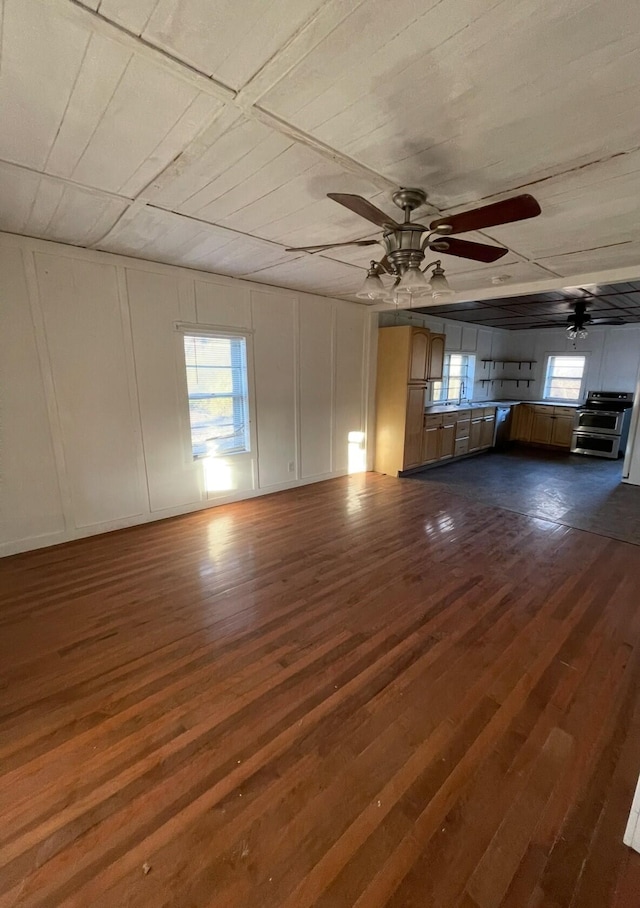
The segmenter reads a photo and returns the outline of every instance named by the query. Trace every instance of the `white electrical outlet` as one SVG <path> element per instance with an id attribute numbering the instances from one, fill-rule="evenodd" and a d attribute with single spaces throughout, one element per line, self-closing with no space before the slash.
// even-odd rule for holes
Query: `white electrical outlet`
<path id="1" fill-rule="evenodd" d="M 288 471 L 290 472 L 294 472 L 295 466 L 295 465 L 293 461 L 289 461 L 288 466 Z"/>

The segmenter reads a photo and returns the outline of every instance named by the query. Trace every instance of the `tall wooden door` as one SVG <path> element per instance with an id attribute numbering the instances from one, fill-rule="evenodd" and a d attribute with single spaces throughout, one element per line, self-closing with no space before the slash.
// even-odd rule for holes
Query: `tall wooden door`
<path id="1" fill-rule="evenodd" d="M 419 466 L 422 462 L 422 453 L 424 410 L 424 386 L 409 386 L 407 390 L 407 405 L 405 435 L 404 470 Z"/>

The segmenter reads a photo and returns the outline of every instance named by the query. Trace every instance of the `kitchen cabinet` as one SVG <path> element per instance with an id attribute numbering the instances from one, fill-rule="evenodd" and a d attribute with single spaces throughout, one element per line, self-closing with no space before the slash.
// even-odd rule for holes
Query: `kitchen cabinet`
<path id="1" fill-rule="evenodd" d="M 574 408 L 561 406 L 520 404 L 515 407 L 515 414 L 514 425 L 511 438 L 522 443 L 527 443 L 568 449 L 571 445 L 575 412 Z"/>
<path id="2" fill-rule="evenodd" d="M 427 329 L 414 328 L 410 328 L 411 332 L 410 339 L 409 366 L 408 380 L 410 383 L 419 382 L 424 383 L 427 379 L 429 373 L 430 357 L 430 333 Z"/>
<path id="3" fill-rule="evenodd" d="M 445 348 L 445 334 L 439 334 L 431 333 L 430 342 L 429 358 L 428 377 L 429 381 L 442 379 L 443 371 Z"/>
<path id="4" fill-rule="evenodd" d="M 424 466 L 442 460 L 451 459 L 454 455 L 456 440 L 456 432 L 457 420 L 455 413 L 445 414 L 424 415 L 422 459 Z"/>
<path id="5" fill-rule="evenodd" d="M 554 420 L 552 432 L 551 444 L 560 447 L 569 448 L 571 447 L 575 416 L 575 412 L 572 408 L 554 407 Z"/>
<path id="6" fill-rule="evenodd" d="M 407 395 L 405 437 L 403 469 L 408 469 L 422 465 L 422 442 L 424 407 L 424 387 L 410 387 L 409 386 Z"/>
<path id="7" fill-rule="evenodd" d="M 525 443 L 530 441 L 533 416 L 533 411 L 531 405 L 520 403 L 514 407 L 512 418 L 512 423 L 510 440 L 514 441 L 525 442 Z"/>
<path id="8" fill-rule="evenodd" d="M 495 409 L 492 414 L 484 414 L 482 421 L 482 426 L 480 432 L 480 448 L 486 448 L 491 447 L 493 443 L 495 428 Z"/>
<path id="9" fill-rule="evenodd" d="M 423 433 L 422 462 L 425 464 L 436 462 L 440 456 L 440 435 L 442 427 L 440 422 L 428 422 L 429 418 L 425 416 L 425 423 Z"/>
<path id="10" fill-rule="evenodd" d="M 481 446 L 481 441 L 483 421 L 483 415 L 477 415 L 472 418 L 470 423 L 469 446 L 469 452 L 480 450 Z"/>
<path id="11" fill-rule="evenodd" d="M 530 435 L 530 443 L 547 445 L 551 444 L 553 425 L 553 407 L 543 406 L 532 406 L 533 414 Z"/>
<path id="12" fill-rule="evenodd" d="M 444 335 L 434 335 L 427 329 L 406 325 L 381 328 L 378 333 L 378 358 L 376 404 L 376 447 L 374 467 L 376 471 L 396 475 L 404 470 L 415 469 L 423 464 L 424 399 L 427 380 L 442 378 L 441 348 L 444 352 Z M 434 356 L 432 360 L 432 342 L 435 337 Z"/>
<path id="13" fill-rule="evenodd" d="M 443 421 L 440 438 L 440 453 L 439 460 L 453 458 L 455 448 L 457 419 L 455 414 L 448 414 L 443 417 Z"/>

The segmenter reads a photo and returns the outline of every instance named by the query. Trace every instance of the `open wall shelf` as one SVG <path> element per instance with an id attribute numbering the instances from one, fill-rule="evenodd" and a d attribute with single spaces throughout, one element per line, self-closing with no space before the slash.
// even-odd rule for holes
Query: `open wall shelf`
<path id="1" fill-rule="evenodd" d="M 500 382 L 501 386 L 505 382 L 515 382 L 517 388 L 521 383 L 527 385 L 527 387 L 536 379 L 530 378 L 515 377 L 501 376 L 492 378 L 480 379 L 481 385 L 490 384 Z"/>
<path id="2" fill-rule="evenodd" d="M 497 359 L 482 359 L 481 361 L 483 365 L 489 364 L 498 365 L 518 365 L 519 369 L 521 369 L 523 365 L 527 365 L 530 370 L 538 361 L 532 360 Z"/>
<path id="3" fill-rule="evenodd" d="M 481 362 L 484 370 L 488 368 L 489 377 L 479 379 L 481 385 L 498 383 L 499 381 L 501 386 L 506 382 L 515 383 L 518 388 L 521 383 L 528 387 L 536 379 L 531 375 L 527 376 L 519 375 L 515 376 L 508 374 L 495 374 L 491 376 L 491 372 L 495 370 L 496 366 L 507 367 L 507 372 L 513 372 L 513 367 L 517 365 L 519 372 L 526 372 L 530 373 L 537 361 L 530 359 L 526 360 L 506 359 L 482 359 Z"/>

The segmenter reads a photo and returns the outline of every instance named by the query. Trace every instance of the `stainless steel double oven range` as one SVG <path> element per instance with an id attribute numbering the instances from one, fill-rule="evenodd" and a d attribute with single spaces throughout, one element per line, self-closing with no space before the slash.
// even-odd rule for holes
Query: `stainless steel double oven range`
<path id="1" fill-rule="evenodd" d="M 609 458 L 616 458 L 624 454 L 629 431 L 633 402 L 633 394 L 626 392 L 593 391 L 588 393 L 585 404 L 576 410 L 571 452 Z"/>

